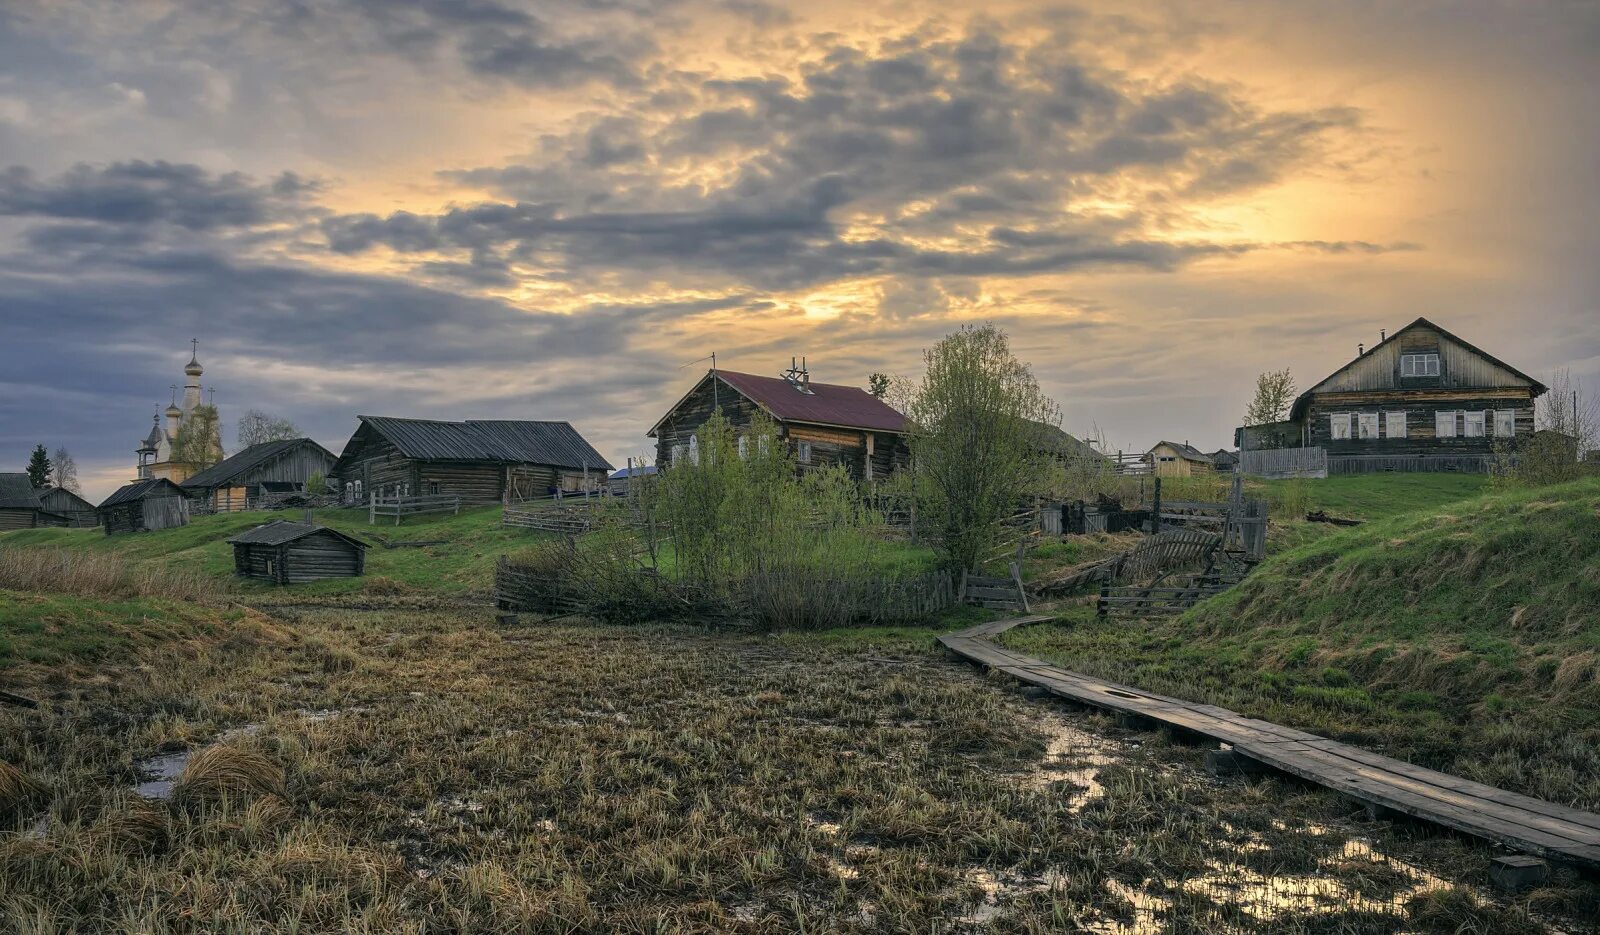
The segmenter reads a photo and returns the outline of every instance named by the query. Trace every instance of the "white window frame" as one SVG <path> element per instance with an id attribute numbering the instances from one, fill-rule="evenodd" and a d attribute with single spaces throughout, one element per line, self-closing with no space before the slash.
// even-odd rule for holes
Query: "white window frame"
<path id="1" fill-rule="evenodd" d="M 1352 439 L 1352 430 L 1351 412 L 1335 412 L 1329 414 L 1330 439 L 1336 441 Z"/>
<path id="2" fill-rule="evenodd" d="M 682 463 L 684 459 L 686 451 L 686 446 L 680 442 L 672 446 L 671 451 L 671 465 L 676 466 Z"/>
<path id="3" fill-rule="evenodd" d="M 1515 437 L 1516 410 L 1494 410 L 1494 431 L 1496 437 Z"/>
<path id="4" fill-rule="evenodd" d="M 1487 424 L 1489 420 L 1485 418 L 1485 412 L 1476 410 L 1464 410 L 1462 421 L 1462 437 L 1469 438 L 1480 438 L 1487 437 Z"/>
<path id="5" fill-rule="evenodd" d="M 758 443 L 757 447 L 758 453 L 762 456 L 766 456 L 770 450 L 770 435 L 763 434 L 758 437 Z"/>
<path id="6" fill-rule="evenodd" d="M 1440 358 L 1437 352 L 1416 354 L 1402 354 L 1401 359 L 1401 377 L 1406 378 L 1436 377 L 1440 375 Z"/>
<path id="7" fill-rule="evenodd" d="M 1379 412 L 1357 413 L 1357 438 L 1361 440 L 1377 440 L 1380 436 L 1381 417 Z"/>
<path id="8" fill-rule="evenodd" d="M 747 435 L 739 435 L 737 441 L 737 455 L 740 460 L 747 460 L 749 453 L 749 439 Z"/>
<path id="9" fill-rule="evenodd" d="M 1461 436 L 1457 427 L 1459 414 L 1459 410 L 1436 410 L 1435 415 L 1435 438 L 1453 438 Z"/>
<path id="10" fill-rule="evenodd" d="M 1385 411 L 1384 416 L 1384 432 L 1386 438 L 1397 439 L 1407 438 L 1407 411 L 1401 410 L 1399 411 Z"/>
<path id="11" fill-rule="evenodd" d="M 812 449 L 811 442 L 807 440 L 800 440 L 797 444 L 797 462 L 801 464 L 812 464 Z"/>
<path id="12" fill-rule="evenodd" d="M 691 435 L 688 445 L 688 459 L 691 464 L 698 467 L 700 463 L 700 450 L 697 435 Z"/>

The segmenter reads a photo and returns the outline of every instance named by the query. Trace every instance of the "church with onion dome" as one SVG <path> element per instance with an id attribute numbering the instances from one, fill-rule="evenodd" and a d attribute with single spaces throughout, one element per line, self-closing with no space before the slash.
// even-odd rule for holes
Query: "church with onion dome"
<path id="1" fill-rule="evenodd" d="M 172 400 L 163 415 L 154 416 L 151 428 L 137 449 L 137 480 L 163 478 L 180 483 L 208 465 L 221 460 L 223 453 L 219 420 L 214 407 L 204 403 L 200 379 L 204 371 L 197 357 L 197 341 L 192 341 L 191 359 L 184 368 L 185 379 L 181 404 L 174 389 Z M 179 458 L 180 440 L 197 431 L 207 434 L 204 458 L 195 460 Z"/>

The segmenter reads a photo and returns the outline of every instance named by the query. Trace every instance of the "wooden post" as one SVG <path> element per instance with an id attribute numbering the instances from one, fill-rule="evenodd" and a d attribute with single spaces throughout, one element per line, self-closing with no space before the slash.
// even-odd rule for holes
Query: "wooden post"
<path id="1" fill-rule="evenodd" d="M 376 491 L 369 491 L 369 525 L 375 524 L 376 510 Z"/>
<path id="2" fill-rule="evenodd" d="M 1161 479 L 1158 475 L 1153 482 L 1153 503 L 1151 533 L 1153 535 L 1159 534 L 1161 530 Z"/>

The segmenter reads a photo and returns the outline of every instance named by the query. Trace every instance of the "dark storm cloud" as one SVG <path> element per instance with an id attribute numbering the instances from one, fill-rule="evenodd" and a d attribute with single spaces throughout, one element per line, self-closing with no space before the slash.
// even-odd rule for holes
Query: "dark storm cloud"
<path id="1" fill-rule="evenodd" d="M 380 243 L 400 252 L 489 250 L 560 280 L 618 271 L 771 289 L 810 287 L 862 275 L 956 274 L 973 276 L 1057 272 L 1102 266 L 1170 270 L 1196 257 L 1244 252 L 1258 245 L 1167 242 L 1153 233 L 1188 202 L 1264 187 L 1360 124 L 1354 111 L 1264 112 L 1221 87 L 1190 79 L 1161 88 L 1094 64 L 1073 47 L 1043 40 L 1027 46 L 977 28 L 936 42 L 905 36 L 866 49 L 830 40 L 819 61 L 794 80 L 772 76 L 699 82 L 684 106 L 593 117 L 564 137 L 546 136 L 528 164 L 445 173 L 446 177 L 511 199 L 455 208 L 430 218 L 408 213 L 335 217 L 322 222 L 328 242 L 339 253 L 358 253 Z M 721 177 L 680 182 L 676 171 L 714 160 L 729 167 Z M 1105 196 L 1125 200 L 1130 187 L 1140 195 L 1117 215 L 1094 207 Z"/>
<path id="2" fill-rule="evenodd" d="M 259 183 L 239 173 L 213 175 L 196 166 L 157 162 L 130 161 L 104 166 L 79 165 L 53 179 L 39 179 L 28 167 L 14 166 L 0 172 L 0 215 L 27 216 L 134 226 L 167 223 L 193 231 L 251 227 L 278 220 L 304 205 L 317 186 L 288 171 L 269 183 Z"/>

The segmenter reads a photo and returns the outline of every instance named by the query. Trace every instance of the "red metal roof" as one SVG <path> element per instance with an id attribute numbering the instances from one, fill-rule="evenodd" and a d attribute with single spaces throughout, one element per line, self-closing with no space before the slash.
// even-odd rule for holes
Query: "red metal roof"
<path id="1" fill-rule="evenodd" d="M 768 411 L 776 420 L 821 424 L 888 432 L 902 433 L 906 431 L 906 417 L 860 387 L 809 382 L 810 393 L 803 393 L 787 380 L 717 369 L 715 376 Z"/>

